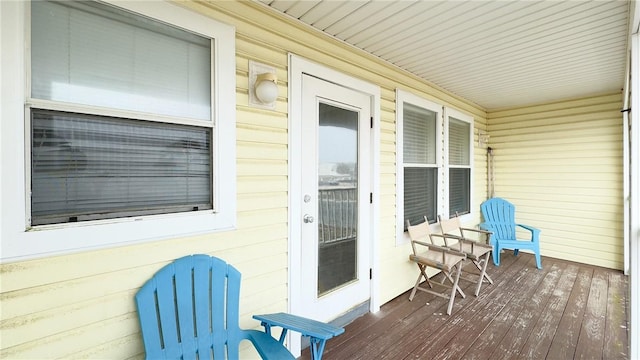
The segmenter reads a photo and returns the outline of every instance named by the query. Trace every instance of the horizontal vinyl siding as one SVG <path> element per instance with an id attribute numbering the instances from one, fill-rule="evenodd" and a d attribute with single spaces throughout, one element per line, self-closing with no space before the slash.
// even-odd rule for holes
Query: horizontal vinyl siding
<path id="1" fill-rule="evenodd" d="M 492 112 L 488 114 L 490 145 L 494 150 L 496 196 L 503 197 L 516 204 L 516 218 L 517 222 L 541 228 L 541 251 L 542 255 L 617 269 L 623 269 L 623 205 L 622 200 L 623 170 L 621 98 L 620 94 L 607 95 L 530 107 Z"/>
<path id="2" fill-rule="evenodd" d="M 236 27 L 237 171 L 237 230 L 74 254 L 0 265 L 0 358 L 141 358 L 144 352 L 133 297 L 138 288 L 158 269 L 172 260 L 187 254 L 205 253 L 221 257 L 238 268 L 242 272 L 241 327 L 256 328 L 260 326 L 250 314 L 286 311 L 288 299 L 288 125 L 287 62 L 289 51 L 381 86 L 380 161 L 380 284 L 382 304 L 412 287 L 418 269 L 408 261 L 409 245 L 396 246 L 395 101 L 395 89 L 399 87 L 473 115 L 477 127 L 486 128 L 486 114 L 482 109 L 379 60 L 298 24 L 283 19 L 280 15 L 267 13 L 259 4 L 224 1 L 208 3 L 180 3 Z M 250 108 L 248 104 L 248 60 L 265 63 L 277 69 L 279 95 L 275 111 Z M 486 195 L 485 149 L 476 148 L 476 187 L 473 192 L 477 207 Z M 252 350 L 244 349 L 244 355 L 251 358 Z"/>
<path id="3" fill-rule="evenodd" d="M 486 129 L 486 114 L 483 109 L 399 69 L 383 62 L 341 42 L 327 41 L 324 35 L 299 23 L 290 21 L 277 12 L 265 16 L 262 5 L 255 3 L 247 3 L 241 6 L 233 2 L 211 2 L 206 5 L 218 14 L 217 19 L 235 24 L 237 33 L 238 79 L 239 84 L 246 84 L 246 60 L 256 60 L 277 68 L 279 91 L 278 111 L 286 111 L 287 85 L 286 59 L 282 57 L 284 53 L 290 52 L 380 86 L 381 93 L 380 116 L 380 234 L 379 252 L 380 256 L 380 268 L 378 272 L 380 279 L 381 303 L 386 302 L 412 287 L 417 271 L 414 264 L 408 262 L 409 245 L 396 246 L 396 164 L 395 88 L 402 88 L 415 94 L 470 114 L 474 117 L 476 127 Z M 474 188 L 475 209 L 486 197 L 486 149 L 476 149 L 476 177 L 481 185 Z M 247 94 L 241 92 L 238 96 L 238 109 L 247 104 Z M 256 49 L 263 49 L 266 51 L 256 54 Z M 239 145 L 238 152 L 243 155 L 243 149 Z M 267 111 L 261 113 L 271 114 Z"/>

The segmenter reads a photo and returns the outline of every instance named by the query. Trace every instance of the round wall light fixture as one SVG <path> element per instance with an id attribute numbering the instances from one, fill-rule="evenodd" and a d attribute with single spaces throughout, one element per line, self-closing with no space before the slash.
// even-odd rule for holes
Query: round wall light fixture
<path id="1" fill-rule="evenodd" d="M 259 108 L 274 110 L 276 109 L 276 102 L 278 95 L 277 77 L 275 67 L 249 60 L 249 81 L 248 85 L 249 99 L 249 106 Z"/>
<path id="2" fill-rule="evenodd" d="M 278 93 L 277 82 L 277 78 L 276 74 L 268 73 L 258 74 L 256 79 L 255 90 L 256 97 L 264 104 L 269 104 L 273 103 L 277 99 Z"/>

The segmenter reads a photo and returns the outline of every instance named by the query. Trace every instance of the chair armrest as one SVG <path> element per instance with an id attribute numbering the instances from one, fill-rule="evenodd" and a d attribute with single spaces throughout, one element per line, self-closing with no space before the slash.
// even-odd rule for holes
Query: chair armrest
<path id="1" fill-rule="evenodd" d="M 449 238 L 457 240 L 469 240 L 461 236 L 452 234 L 432 234 L 432 236 L 437 236 L 445 238 Z"/>
<path id="2" fill-rule="evenodd" d="M 490 244 L 491 240 L 490 239 L 494 232 L 482 229 L 466 228 L 460 228 L 461 231 L 464 235 L 464 231 L 469 231 L 477 233 L 486 235 L 486 237 L 484 241 L 484 244 Z M 481 244 L 482 243 L 478 241 L 475 243 L 479 243 Z"/>
<path id="3" fill-rule="evenodd" d="M 462 227 L 459 229 L 466 231 L 471 231 L 484 234 L 491 235 L 492 233 L 493 232 L 486 230 L 482 229 L 466 228 L 462 228 Z"/>
<path id="4" fill-rule="evenodd" d="M 416 244 L 418 244 L 427 247 L 431 250 L 437 251 L 441 252 L 458 256 L 467 256 L 463 253 L 446 247 L 438 246 L 440 245 L 431 244 L 419 241 L 412 241 Z"/>
<path id="5" fill-rule="evenodd" d="M 437 237 L 442 238 L 445 244 L 445 246 L 449 246 L 447 240 L 448 235 L 447 237 L 447 235 L 437 234 L 431 234 L 432 239 L 433 237 Z M 433 239 L 432 240 L 433 242 Z"/>
<path id="6" fill-rule="evenodd" d="M 471 240 L 466 240 L 471 243 L 472 247 L 472 250 L 474 246 L 475 246 L 487 249 L 493 249 L 493 246 L 490 244 L 478 242 Z"/>
<path id="7" fill-rule="evenodd" d="M 442 237 L 447 238 L 454 239 L 463 242 L 473 243 L 477 243 L 477 241 L 460 236 L 451 234 L 443 234 Z"/>
<path id="8" fill-rule="evenodd" d="M 298 332 L 304 336 L 326 340 L 343 333 L 346 329 L 323 322 L 287 313 L 273 313 L 275 314 L 254 315 L 253 318 L 257 320 L 261 321 L 262 325 L 275 326 Z"/>
<path id="9" fill-rule="evenodd" d="M 532 240 L 533 241 L 537 241 L 539 236 L 539 233 L 542 231 L 539 229 L 528 225 L 520 224 L 516 224 L 516 226 L 520 227 L 527 230 L 531 232 Z"/>
<path id="10" fill-rule="evenodd" d="M 459 247 L 458 251 L 462 251 L 462 243 L 466 243 L 471 245 L 472 251 L 473 253 L 473 249 L 475 246 L 482 247 L 488 249 L 493 249 L 493 247 L 489 242 L 490 235 L 488 235 L 487 240 L 487 242 L 483 242 L 465 238 L 460 236 L 449 234 L 444 234 L 444 236 L 450 238 L 458 240 Z"/>
<path id="11" fill-rule="evenodd" d="M 446 239 L 452 239 L 457 240 L 458 248 L 460 248 L 456 251 L 462 252 L 462 243 L 472 241 L 467 239 L 463 237 L 451 234 L 442 234 L 437 236 L 444 238 L 445 244 L 448 248 L 452 248 L 454 245 L 450 246 Z M 434 234 L 431 235 L 434 236 Z"/>
<path id="12" fill-rule="evenodd" d="M 493 233 L 494 225 L 493 227 L 492 223 L 484 222 L 479 224 L 479 227 L 484 230 Z"/>
<path id="13" fill-rule="evenodd" d="M 420 254 L 415 253 L 410 255 L 409 258 L 412 261 L 440 269 L 449 268 L 460 262 L 465 260 L 468 257 L 464 253 L 435 245 L 424 243 L 420 243 L 432 250 L 431 256 Z"/>
<path id="14" fill-rule="evenodd" d="M 270 337 L 271 333 L 271 327 L 274 326 L 282 327 L 283 329 L 279 341 L 282 345 L 288 330 L 299 332 L 303 336 L 309 337 L 310 342 L 311 358 L 320 360 L 327 340 L 333 337 L 344 333 L 345 329 L 341 327 L 334 326 L 330 324 L 299 316 L 287 313 L 273 313 L 275 314 L 254 315 L 253 318 L 260 321 L 265 330 L 265 335 Z M 282 357 L 272 356 L 262 356 L 266 358 L 280 359 Z"/>

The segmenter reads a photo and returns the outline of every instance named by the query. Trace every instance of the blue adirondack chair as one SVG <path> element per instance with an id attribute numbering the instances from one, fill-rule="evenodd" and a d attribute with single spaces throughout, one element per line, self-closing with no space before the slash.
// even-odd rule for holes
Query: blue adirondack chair
<path id="1" fill-rule="evenodd" d="M 495 265 L 499 267 L 501 249 L 514 249 L 514 255 L 518 255 L 519 249 L 527 249 L 534 252 L 537 268 L 542 270 L 539 243 L 539 238 L 540 230 L 534 227 L 515 222 L 515 206 L 506 200 L 496 197 L 486 201 L 481 204 L 481 210 L 484 220 L 480 225 L 481 228 L 492 232 L 491 241 L 493 248 L 493 260 Z M 516 228 L 522 228 L 530 232 L 530 239 L 517 239 L 516 234 Z"/>
<path id="2" fill-rule="evenodd" d="M 206 255 L 190 255 L 178 259 L 162 268 L 142 286 L 135 296 L 147 359 L 227 359 L 234 360 L 239 358 L 239 343 L 244 340 L 250 341 L 263 359 L 295 359 L 283 344 L 287 330 L 297 331 L 311 339 L 312 353 L 315 359 L 320 359 L 326 340 L 343 332 L 343 328 L 289 314 L 272 314 L 260 315 L 260 320 L 266 331 L 244 330 L 239 327 L 239 300 L 241 273 L 231 265 L 220 259 Z M 277 340 L 270 335 L 271 326 L 283 327 L 281 339 Z"/>

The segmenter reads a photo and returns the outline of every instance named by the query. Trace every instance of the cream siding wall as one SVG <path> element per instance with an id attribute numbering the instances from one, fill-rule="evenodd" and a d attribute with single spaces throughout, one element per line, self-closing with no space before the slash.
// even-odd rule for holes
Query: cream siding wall
<path id="1" fill-rule="evenodd" d="M 208 2 L 205 9 L 194 3 L 188 3 L 189 7 L 212 14 L 216 19 L 236 25 L 238 73 L 238 122 L 243 121 L 247 102 L 247 71 L 249 58 L 278 68 L 280 95 L 277 111 L 286 120 L 287 83 L 286 53 L 290 52 L 375 84 L 381 87 L 380 159 L 381 209 L 379 250 L 381 255 L 380 282 L 382 304 L 411 287 L 415 278 L 415 266 L 408 262 L 409 246 L 395 246 L 395 89 L 399 87 L 416 94 L 473 115 L 477 126 L 486 129 L 486 112 L 479 107 L 442 90 L 339 41 L 331 40 L 319 32 L 304 25 L 284 18 L 281 14 L 273 12 L 256 3 L 218 2 Z M 486 175 L 486 164 L 485 149 L 476 150 L 476 169 L 476 177 L 481 185 L 474 190 L 477 206 L 486 196 L 486 184 L 483 179 Z M 260 113 L 273 114 L 269 110 Z M 239 153 L 243 152 L 239 145 Z"/>
<path id="2" fill-rule="evenodd" d="M 623 171 L 623 135 L 620 93 L 601 96 L 516 109 L 489 112 L 490 145 L 494 150 L 496 196 L 504 197 L 516 204 L 516 221 L 532 225 L 541 228 L 541 252 L 543 256 L 548 256 L 617 269 L 623 269 L 623 205 L 622 201 Z"/>
<path id="3" fill-rule="evenodd" d="M 243 275 L 241 311 L 241 325 L 248 328 L 259 326 L 249 314 L 264 312 L 286 311 L 288 294 L 288 179 L 287 54 L 291 52 L 381 86 L 380 201 L 380 261 L 379 276 L 382 304 L 412 287 L 417 269 L 408 261 L 409 245 L 395 246 L 395 91 L 398 87 L 473 115 L 478 128 L 486 128 L 486 113 L 480 108 L 362 52 L 264 9 L 261 5 L 248 2 L 218 1 L 209 3 L 185 3 L 181 4 L 235 26 L 237 59 L 237 173 L 238 229 L 233 231 L 74 254 L 0 265 L 0 358 L 140 358 L 143 352 L 133 297 L 139 286 L 164 264 L 180 256 L 193 253 L 207 253 L 221 257 L 239 268 Z M 248 107 L 248 63 L 250 59 L 276 67 L 279 80 L 279 97 L 276 111 L 260 110 Z M 476 148 L 474 201 L 475 209 L 486 196 L 486 164 L 485 149 Z"/>

